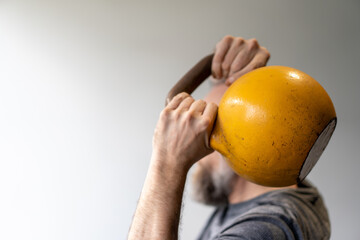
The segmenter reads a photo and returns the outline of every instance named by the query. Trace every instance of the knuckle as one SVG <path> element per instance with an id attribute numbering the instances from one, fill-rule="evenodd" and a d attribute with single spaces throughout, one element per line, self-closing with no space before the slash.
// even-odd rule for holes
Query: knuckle
<path id="1" fill-rule="evenodd" d="M 179 98 L 184 97 L 188 97 L 189 95 L 189 94 L 185 92 L 180 92 L 182 93 L 178 94 Z"/>
<path id="2" fill-rule="evenodd" d="M 171 110 L 169 108 L 165 108 L 165 110 L 164 108 L 160 114 L 160 118 L 162 119 L 165 119 L 169 117 Z"/>
<path id="3" fill-rule="evenodd" d="M 252 64 L 248 67 L 252 70 L 254 70 L 262 66 L 260 63 L 253 63 L 255 64 Z"/>
<path id="4" fill-rule="evenodd" d="M 181 115 L 181 112 L 179 111 L 174 111 L 172 115 L 173 115 L 172 118 L 172 119 L 176 120 L 180 119 Z"/>
<path id="5" fill-rule="evenodd" d="M 188 111 L 189 112 L 184 113 L 184 119 L 185 123 L 186 123 L 190 122 L 193 118 L 193 113 Z"/>
<path id="6" fill-rule="evenodd" d="M 210 117 L 203 117 L 201 123 L 201 125 L 205 128 L 206 128 L 210 125 L 211 121 Z"/>
<path id="7" fill-rule="evenodd" d="M 248 41 L 249 48 L 253 50 L 254 49 L 255 49 L 259 48 L 259 44 L 257 40 L 254 38 L 249 40 Z"/>
<path id="8" fill-rule="evenodd" d="M 222 69 L 227 70 L 229 70 L 230 66 L 230 63 L 228 61 L 224 61 L 221 65 Z"/>
<path id="9" fill-rule="evenodd" d="M 233 37 L 229 35 L 225 35 L 227 36 L 224 36 L 222 40 L 221 40 L 216 44 L 215 49 L 223 49 L 225 46 L 229 46 L 232 42 L 233 41 Z"/>
<path id="10" fill-rule="evenodd" d="M 225 37 L 224 35 L 223 41 L 229 43 L 227 42 L 231 42 L 232 41 L 234 37 L 230 35 L 226 35 Z"/>
<path id="11" fill-rule="evenodd" d="M 202 99 L 200 99 L 195 102 L 197 102 L 201 105 L 203 105 L 207 103 Z"/>
<path id="12" fill-rule="evenodd" d="M 265 54 L 267 61 L 271 56 L 271 55 L 269 51 L 265 48 L 264 49 Z"/>
<path id="13" fill-rule="evenodd" d="M 209 107 L 217 107 L 217 106 L 214 102 L 210 102 L 208 103 Z"/>
<path id="14" fill-rule="evenodd" d="M 184 93 L 182 92 L 183 93 L 179 93 L 174 97 L 173 97 L 172 101 L 176 101 L 179 100 L 183 95 L 184 97 Z"/>
<path id="15" fill-rule="evenodd" d="M 238 46 L 242 45 L 245 41 L 243 38 L 239 37 L 237 38 L 235 38 L 234 42 L 236 46 Z"/>
<path id="16" fill-rule="evenodd" d="M 270 58 L 270 53 L 267 48 L 263 47 L 260 48 L 262 53 L 268 58 Z"/>
<path id="17" fill-rule="evenodd" d="M 217 110 L 218 109 L 218 105 L 212 102 L 211 101 L 210 106 Z"/>
<path id="18" fill-rule="evenodd" d="M 175 99 L 179 99 L 183 94 L 184 93 L 179 93 L 173 98 Z"/>

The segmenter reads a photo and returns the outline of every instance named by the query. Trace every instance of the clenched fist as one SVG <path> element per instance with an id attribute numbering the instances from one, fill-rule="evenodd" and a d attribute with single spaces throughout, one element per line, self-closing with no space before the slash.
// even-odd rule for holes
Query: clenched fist
<path id="1" fill-rule="evenodd" d="M 209 138 L 217 113 L 217 106 L 213 103 L 207 103 L 202 100 L 195 101 L 188 93 L 181 93 L 174 97 L 161 113 L 155 131 L 153 139 L 153 154 L 156 154 L 156 159 L 160 159 L 161 164 L 169 164 L 173 167 L 189 169 L 196 161 L 209 154 L 214 151 L 209 146 Z"/>
<path id="2" fill-rule="evenodd" d="M 265 66 L 270 57 L 269 51 L 265 48 L 259 45 L 258 41 L 256 39 L 252 39 L 246 40 L 240 37 L 226 36 L 216 45 L 215 52 L 212 64 L 212 74 L 214 78 L 219 80 L 223 79 L 227 85 L 231 84 L 237 79 L 244 74 L 253 70 L 257 68 Z"/>

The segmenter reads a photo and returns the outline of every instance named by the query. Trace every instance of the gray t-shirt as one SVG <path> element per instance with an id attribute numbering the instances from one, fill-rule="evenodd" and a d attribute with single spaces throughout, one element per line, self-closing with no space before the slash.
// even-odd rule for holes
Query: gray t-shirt
<path id="1" fill-rule="evenodd" d="M 305 180 L 303 183 L 299 184 L 297 189 L 282 189 L 269 192 L 247 201 L 217 208 L 210 218 L 198 239 L 201 240 L 227 240 L 244 239 L 259 240 L 274 239 L 278 240 L 289 239 L 313 240 L 330 238 L 330 224 L 327 210 L 320 194 L 315 187 Z"/>

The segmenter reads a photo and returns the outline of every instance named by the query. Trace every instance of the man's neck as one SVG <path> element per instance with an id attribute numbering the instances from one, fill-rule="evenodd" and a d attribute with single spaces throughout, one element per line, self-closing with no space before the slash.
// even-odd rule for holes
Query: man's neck
<path id="1" fill-rule="evenodd" d="M 261 195 L 267 192 L 269 192 L 275 190 L 287 188 L 297 188 L 297 185 L 293 185 L 286 187 L 269 187 L 258 185 L 254 183 L 248 181 L 243 178 L 239 177 L 237 177 L 234 181 L 233 189 L 228 199 L 230 204 L 233 204 L 246 201 Z"/>

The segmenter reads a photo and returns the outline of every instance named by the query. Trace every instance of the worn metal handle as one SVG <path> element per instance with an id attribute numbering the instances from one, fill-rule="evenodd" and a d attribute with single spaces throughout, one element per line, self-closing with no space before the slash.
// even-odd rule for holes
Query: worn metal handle
<path id="1" fill-rule="evenodd" d="M 211 67 L 212 61 L 214 54 L 210 54 L 202 59 L 192 68 L 177 82 L 169 92 L 167 96 L 165 105 L 166 105 L 170 102 L 173 97 L 182 92 L 185 92 L 190 94 L 206 79 L 211 75 Z"/>

